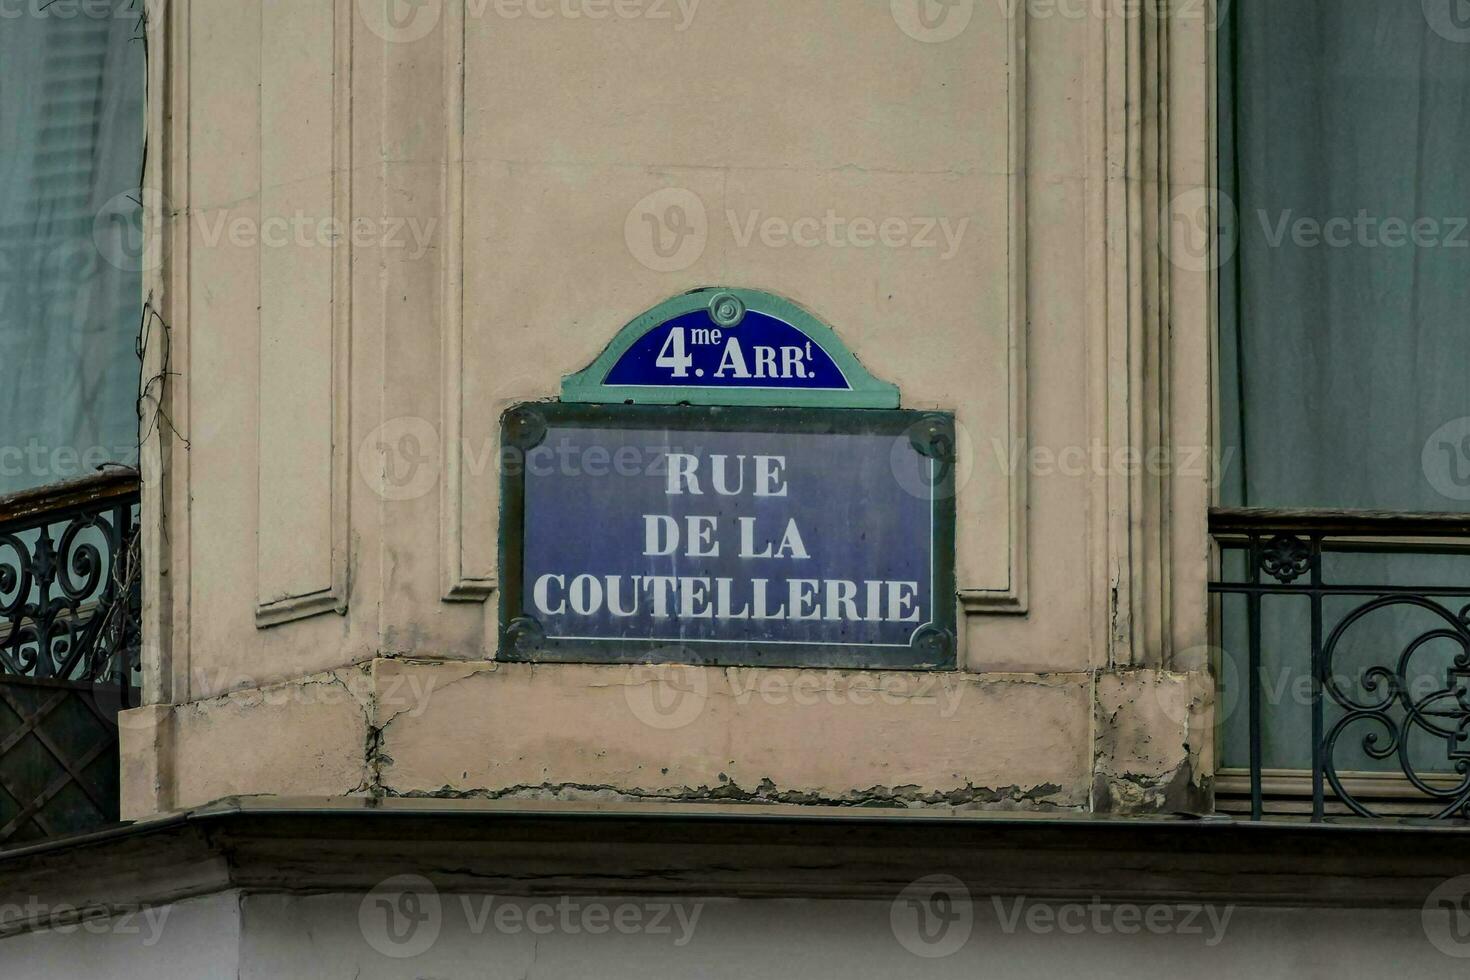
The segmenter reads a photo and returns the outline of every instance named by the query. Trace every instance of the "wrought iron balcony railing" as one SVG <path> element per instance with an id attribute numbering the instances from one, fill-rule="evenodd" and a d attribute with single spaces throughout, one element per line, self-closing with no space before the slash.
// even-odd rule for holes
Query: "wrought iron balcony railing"
<path id="1" fill-rule="evenodd" d="M 116 470 L 74 482 L 0 497 L 0 845 L 82 831 L 119 820 L 117 712 L 137 704 L 140 597 L 136 527 L 140 485 L 132 470 Z"/>
<path id="2" fill-rule="evenodd" d="M 1219 784 L 1223 810 L 1233 790 L 1248 798 L 1251 818 L 1260 820 L 1266 812 L 1299 813 L 1319 822 L 1334 816 L 1470 819 L 1470 515 L 1403 515 L 1362 512 L 1273 511 L 1246 509 L 1212 511 L 1211 531 L 1219 547 L 1221 572 L 1211 584 L 1218 614 L 1222 772 Z"/>

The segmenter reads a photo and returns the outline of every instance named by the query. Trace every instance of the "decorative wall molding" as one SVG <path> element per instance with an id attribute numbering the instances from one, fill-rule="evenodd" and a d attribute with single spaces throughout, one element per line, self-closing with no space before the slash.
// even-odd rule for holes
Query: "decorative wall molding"
<path id="1" fill-rule="evenodd" d="M 1167 291 L 1167 271 L 1154 244 L 1158 242 L 1160 204 L 1166 200 L 1167 176 L 1159 171 L 1167 116 L 1163 101 L 1167 89 L 1158 65 L 1168 38 L 1157 14 L 1159 0 L 1148 0 L 1153 15 L 1101 18 L 1104 83 L 1103 131 L 1102 270 L 1105 297 L 1098 341 L 1104 356 L 1095 424 L 1102 444 L 1113 450 L 1164 445 L 1167 434 L 1167 343 L 1161 335 L 1160 304 Z M 1167 529 L 1166 490 L 1154 476 L 1110 467 L 1101 485 L 1104 499 L 1098 536 L 1104 547 L 1103 577 L 1108 663 L 1114 666 L 1140 666 L 1150 661 L 1146 651 L 1159 649 L 1168 614 L 1167 549 L 1161 546 Z"/>
<path id="2" fill-rule="evenodd" d="M 445 601 L 482 602 L 494 594 L 496 585 L 493 571 L 477 572 L 466 568 L 464 535 L 463 430 L 464 406 L 463 354 L 464 328 L 464 203 L 465 45 L 466 11 L 464 1 L 445 3 L 443 11 L 446 130 L 446 171 L 444 201 L 446 237 L 442 306 L 442 462 L 440 538 L 442 596 Z"/>
<path id="3" fill-rule="evenodd" d="M 256 626 L 267 627 L 323 613 L 346 611 L 348 587 L 348 457 L 351 236 L 320 255 L 304 255 L 291 248 L 266 248 L 261 239 L 260 413 L 257 557 L 258 587 Z M 263 69 L 261 88 L 261 207 L 263 220 L 280 207 L 297 209 L 320 184 L 324 203 L 341 228 L 351 225 L 351 50 L 354 9 L 352 0 L 319 0 L 289 8 L 266 4 L 261 9 L 262 49 L 272 52 L 272 65 L 291 64 L 292 73 Z M 302 153 L 300 139 L 319 139 L 325 153 Z M 327 177 L 300 167 L 319 167 L 323 156 L 331 160 Z M 279 45 L 299 47 L 298 58 L 281 59 Z M 323 45 L 316 17 L 326 22 L 331 45 Z M 328 119 L 311 118 L 324 108 Z"/>
<path id="4" fill-rule="evenodd" d="M 444 199 L 446 238 L 442 307 L 443 324 L 442 353 L 443 416 L 441 454 L 444 477 L 441 488 L 441 589 L 444 601 L 483 602 L 496 592 L 493 548 L 476 563 L 467 561 L 463 457 L 465 312 L 464 307 L 465 178 L 466 6 L 464 0 L 444 4 L 443 19 L 447 166 Z M 1009 401 L 1006 433 L 1010 447 L 1025 445 L 1029 434 L 1027 411 L 1027 294 L 1034 273 L 1028 263 L 1026 40 L 1027 13 L 1022 9 L 1006 18 L 1008 54 L 1008 314 L 1007 318 Z M 966 614 L 1025 614 L 1028 610 L 1028 475 L 1026 466 L 1016 466 L 1008 476 L 1009 582 L 1005 589 L 977 589 L 960 582 L 959 603 Z"/>
<path id="5" fill-rule="evenodd" d="M 1008 370 L 1009 376 L 1008 447 L 1012 453 L 1029 440 L 1027 384 L 1028 291 L 1034 271 L 1028 260 L 1028 222 L 1027 73 L 1027 5 L 1021 3 L 1007 19 L 1009 48 L 1008 113 L 1009 228 L 1008 233 Z M 960 588 L 960 606 L 965 615 L 1002 614 L 1024 614 L 1029 610 L 1028 466 L 1014 466 L 1009 476 L 1009 588 L 995 591 Z"/>
<path id="6" fill-rule="evenodd" d="M 146 113 L 146 171 L 143 176 L 144 235 L 158 234 L 157 264 L 144 272 L 144 291 L 149 303 L 144 312 L 143 378 L 159 378 L 159 384 L 141 393 L 140 408 L 156 420 L 140 432 L 139 460 L 141 495 L 139 531 L 142 562 L 142 704 L 165 704 L 188 697 L 190 606 L 187 584 L 190 566 L 190 461 L 184 436 L 190 429 L 189 312 L 190 185 L 189 166 L 190 19 L 187 5 L 173 4 L 142 11 L 146 20 L 148 91 L 159 95 L 149 98 Z M 153 254 L 152 242 L 145 242 L 145 254 Z"/>
<path id="7" fill-rule="evenodd" d="M 1209 105 L 1179 102 L 1200 97 L 1201 56 L 1208 63 L 1207 25 L 1203 16 L 1182 17 L 1180 0 L 1146 0 L 1143 15 L 1101 17 L 1096 28 L 1102 89 L 1098 112 L 1103 182 L 1090 197 L 1089 235 L 1099 235 L 1093 272 L 1105 297 L 1090 329 L 1096 348 L 1090 378 L 1094 436 L 1112 452 L 1131 450 L 1141 458 L 1174 461 L 1178 444 L 1207 445 L 1209 388 L 1209 291 L 1179 258 L 1170 236 L 1171 197 L 1180 173 L 1188 174 L 1180 189 L 1199 188 L 1208 177 L 1192 170 L 1210 157 Z M 1160 667 L 1171 663 L 1176 646 L 1205 642 L 1203 578 L 1207 497 L 1203 478 L 1190 484 L 1172 465 L 1111 468 L 1095 494 L 1096 608 L 1106 613 L 1107 664 L 1119 667 Z M 1190 547 L 1187 563 L 1175 553 Z M 1192 568 L 1198 550 L 1200 569 Z"/>

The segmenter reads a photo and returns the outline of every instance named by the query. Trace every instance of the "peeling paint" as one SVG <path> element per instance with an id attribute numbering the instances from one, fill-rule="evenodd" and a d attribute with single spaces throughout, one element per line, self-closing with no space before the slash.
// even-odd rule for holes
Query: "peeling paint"
<path id="1" fill-rule="evenodd" d="M 975 692 L 961 712 L 915 711 L 917 696 L 864 705 L 854 700 L 775 700 L 752 696 L 752 677 L 816 684 L 815 691 L 841 691 L 873 672 L 707 669 L 709 705 L 681 727 L 662 729 L 639 718 L 624 693 L 654 679 L 617 667 L 518 665 L 394 655 L 268 688 L 241 691 L 172 708 L 189 745 L 176 805 L 199 805 L 226 795 L 268 794 L 278 786 L 373 798 L 608 800 L 1133 814 L 1208 811 L 1212 801 L 1210 737 L 1213 700 L 1208 675 L 1133 668 L 1049 673 L 943 674 L 956 691 Z M 209 760 L 238 752 L 241 740 L 307 740 L 314 749 L 312 768 L 286 775 L 266 765 L 226 778 Z M 699 668 L 671 668 L 666 683 L 677 682 Z M 585 725 L 557 724 L 571 710 Z"/>
<path id="2" fill-rule="evenodd" d="M 876 787 L 833 795 L 801 790 L 781 790 L 771 779 L 764 779 L 751 791 L 730 782 L 714 787 L 703 786 L 653 791 L 615 786 L 569 783 L 514 786 L 496 790 L 485 789 L 465 790 L 449 787 L 433 792 L 386 793 L 390 796 L 408 799 L 500 800 L 506 799 L 567 801 L 571 800 L 707 802 L 849 807 L 912 808 L 944 806 L 960 809 L 1030 809 L 1051 812 L 1079 812 L 1082 808 L 1048 803 L 1048 798 L 1062 792 L 1062 787 L 1050 783 L 1025 790 L 1018 786 L 995 788 L 970 786 L 947 791 L 926 791 L 916 786 Z"/>
<path id="3" fill-rule="evenodd" d="M 1196 748 L 1202 735 L 1208 731 L 1210 701 L 1201 693 L 1207 680 L 1195 674 L 1141 669 L 1100 674 L 1096 697 L 1092 809 L 1107 813 L 1208 812 L 1212 806 L 1212 781 L 1202 763 L 1210 757 Z"/>

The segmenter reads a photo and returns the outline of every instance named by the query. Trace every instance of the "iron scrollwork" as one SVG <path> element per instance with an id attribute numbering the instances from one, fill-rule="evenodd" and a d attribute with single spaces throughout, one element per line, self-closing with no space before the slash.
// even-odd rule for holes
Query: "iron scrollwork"
<path id="1" fill-rule="evenodd" d="M 127 677 L 136 661 L 139 633 L 139 591 L 136 573 L 135 491 L 132 495 L 71 506 L 60 512 L 41 512 L 30 519 L 0 523 L 0 674 L 40 679 L 91 680 Z"/>
<path id="2" fill-rule="evenodd" d="M 1287 760 L 1287 777 L 1310 776 L 1312 820 L 1321 821 L 1337 811 L 1373 818 L 1394 814 L 1470 821 L 1470 606 L 1462 606 L 1470 588 L 1453 580 L 1426 586 L 1373 574 L 1369 580 L 1343 583 L 1329 580 L 1325 556 L 1469 555 L 1470 519 L 1454 514 L 1398 514 L 1364 511 L 1285 511 L 1241 508 L 1212 510 L 1210 529 L 1222 551 L 1221 576 L 1210 583 L 1210 593 L 1239 600 L 1216 608 L 1241 626 L 1246 668 L 1241 677 L 1247 702 L 1244 749 L 1249 749 L 1250 816 L 1262 820 L 1267 808 L 1266 770 Z M 1267 676 L 1276 670 L 1310 679 L 1308 703 L 1281 705 L 1279 698 L 1267 700 Z M 1273 805 L 1293 806 L 1306 787 L 1288 778 Z M 1376 566 L 1349 558 L 1331 562 L 1331 568 L 1361 574 Z M 1281 737 L 1308 720 L 1312 729 L 1307 745 Z M 1311 769 L 1298 768 L 1309 747 Z"/>
<path id="3" fill-rule="evenodd" d="M 1283 534 L 1275 537 L 1265 545 L 1261 553 L 1261 569 L 1282 583 L 1291 583 L 1311 570 L 1313 559 L 1311 547 L 1304 540 L 1294 535 Z"/>
<path id="4" fill-rule="evenodd" d="M 1358 606 L 1336 628 L 1323 646 L 1324 689 L 1345 713 L 1325 735 L 1323 750 L 1324 774 L 1341 801 L 1360 816 L 1376 815 L 1347 790 L 1338 771 L 1337 754 L 1349 733 L 1368 727 L 1358 743 L 1367 757 L 1379 761 L 1394 759 L 1407 780 L 1425 797 L 1440 807 L 1434 818 L 1470 818 L 1470 605 L 1455 614 L 1426 596 L 1383 596 Z M 1427 610 L 1443 623 L 1416 636 L 1407 644 L 1392 665 L 1374 664 L 1360 674 L 1361 696 L 1345 688 L 1333 666 L 1345 635 L 1371 613 L 1398 606 Z M 1445 686 L 1417 696 L 1413 680 L 1429 674 L 1414 667 L 1438 640 L 1456 644 L 1460 650 L 1445 673 Z M 1444 765 L 1425 775 L 1414 759 L 1415 734 L 1444 742 Z M 1457 782 L 1443 778 L 1450 771 L 1458 776 Z"/>
<path id="5" fill-rule="evenodd" d="M 0 497 L 0 846 L 91 830 L 119 819 L 118 713 L 137 703 L 141 614 L 137 524 L 139 489 L 135 472 L 119 469 L 70 483 Z"/>

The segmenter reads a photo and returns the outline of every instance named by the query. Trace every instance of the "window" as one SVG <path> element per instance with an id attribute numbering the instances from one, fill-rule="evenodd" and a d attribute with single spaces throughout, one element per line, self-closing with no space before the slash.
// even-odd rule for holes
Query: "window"
<path id="1" fill-rule="evenodd" d="M 144 49 L 141 22 L 130 0 L 115 0 L 111 8 L 92 4 L 30 5 L 0 19 L 0 215 L 0 415 L 0 495 L 87 475 L 106 462 L 136 463 L 138 364 L 134 351 L 141 311 L 138 193 L 144 141 Z"/>
<path id="2" fill-rule="evenodd" d="M 137 703 L 140 595 L 136 542 L 137 480 L 124 471 L 96 475 L 83 486 L 52 487 L 93 473 L 105 463 L 136 464 L 138 367 L 135 349 L 141 318 L 140 181 L 144 142 L 144 48 L 135 0 L 113 0 L 112 5 L 63 3 L 8 5 L 0 13 L 0 845 L 88 830 L 119 819 L 118 710 Z"/>
<path id="3" fill-rule="evenodd" d="M 1421 0 L 1235 0 L 1219 48 L 1221 214 L 1226 215 L 1220 274 L 1220 433 L 1227 464 L 1219 502 L 1225 507 L 1397 511 L 1409 539 L 1413 514 L 1470 511 L 1470 85 L 1470 30 L 1456 31 Z M 1468 650 L 1451 621 L 1470 600 L 1470 555 L 1440 541 L 1405 554 L 1386 520 L 1344 538 L 1320 537 L 1322 582 L 1430 590 L 1464 587 L 1467 595 L 1421 594 L 1430 604 L 1395 600 L 1361 612 L 1384 593 L 1329 594 L 1321 601 L 1323 698 L 1321 763 L 1340 773 L 1454 772 L 1454 659 Z M 1309 772 L 1314 768 L 1312 604 L 1302 595 L 1281 592 L 1260 599 L 1261 743 L 1256 761 L 1268 771 Z M 1221 597 L 1223 767 L 1226 773 L 1251 766 L 1248 697 L 1251 613 L 1245 594 Z M 1270 586 L 1310 586 L 1314 557 L 1297 555 L 1305 564 L 1261 577 Z M 1225 550 L 1223 582 L 1250 581 L 1249 550 Z M 1352 707 L 1392 701 L 1393 725 L 1382 724 Z M 1428 727 L 1404 717 L 1407 705 L 1426 699 Z M 1291 522 L 1284 520 L 1259 542 L 1263 550 Z M 1285 532 L 1310 549 L 1316 538 Z"/>

